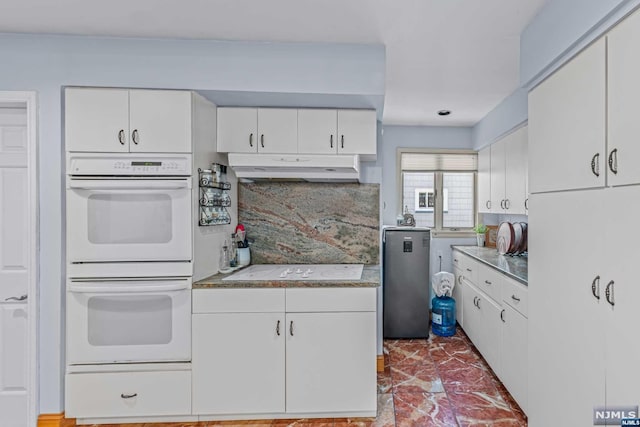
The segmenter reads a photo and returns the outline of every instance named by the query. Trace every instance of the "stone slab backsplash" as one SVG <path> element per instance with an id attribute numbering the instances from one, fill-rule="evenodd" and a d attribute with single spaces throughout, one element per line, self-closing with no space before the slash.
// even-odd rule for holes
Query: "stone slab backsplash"
<path id="1" fill-rule="evenodd" d="M 283 182 L 261 182 L 256 183 L 240 183 L 238 189 L 238 222 L 244 224 L 249 238 L 254 240 L 251 246 L 252 264 L 327 264 L 352 263 L 379 264 L 379 184 Z"/>

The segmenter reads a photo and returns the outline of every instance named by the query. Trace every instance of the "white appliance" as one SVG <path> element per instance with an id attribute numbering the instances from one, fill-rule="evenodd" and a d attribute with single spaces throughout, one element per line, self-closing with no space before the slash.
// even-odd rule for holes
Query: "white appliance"
<path id="1" fill-rule="evenodd" d="M 320 155 L 298 154 L 274 154 L 228 153 L 229 165 L 234 171 L 238 178 L 264 179 L 301 179 L 311 181 L 338 181 L 355 182 L 360 180 L 360 159 L 358 155 Z"/>
<path id="2" fill-rule="evenodd" d="M 275 281 L 329 281 L 352 280 L 361 280 L 364 265 L 360 264 L 259 264 L 250 266 L 223 279 L 223 281 L 254 281 L 258 280 Z"/>
<path id="3" fill-rule="evenodd" d="M 90 263 L 163 262 L 178 262 L 189 263 L 192 259 L 192 230 L 191 177 L 192 163 L 191 154 L 103 154 L 67 153 L 66 205 L 67 213 L 67 257 L 72 277 L 76 275 L 74 265 Z M 191 272 L 183 269 L 182 274 Z"/>
<path id="4" fill-rule="evenodd" d="M 70 279 L 67 283 L 67 365 L 154 362 L 187 362 L 191 360 L 191 277 L 184 278 L 104 279 Z"/>

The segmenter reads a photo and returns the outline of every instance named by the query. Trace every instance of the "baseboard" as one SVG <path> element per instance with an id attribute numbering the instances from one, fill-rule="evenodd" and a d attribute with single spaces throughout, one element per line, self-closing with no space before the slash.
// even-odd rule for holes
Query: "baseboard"
<path id="1" fill-rule="evenodd" d="M 377 372 L 383 372 L 384 370 L 384 355 L 377 355 Z"/>
<path id="2" fill-rule="evenodd" d="M 40 414 L 38 417 L 37 427 L 74 427 L 76 424 L 74 419 L 65 419 L 64 412 L 59 414 Z"/>

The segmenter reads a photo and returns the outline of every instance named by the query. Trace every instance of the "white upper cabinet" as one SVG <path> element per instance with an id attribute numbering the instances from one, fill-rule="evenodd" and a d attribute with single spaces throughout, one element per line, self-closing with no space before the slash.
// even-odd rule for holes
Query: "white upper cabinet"
<path id="1" fill-rule="evenodd" d="M 109 89 L 97 88 L 66 88 L 65 93 L 65 142 L 67 151 L 90 152 L 190 152 L 192 121 L 191 117 L 192 95 L 187 91 Z"/>
<path id="2" fill-rule="evenodd" d="M 259 108 L 257 113 L 258 123 L 258 138 L 257 151 L 260 153 L 288 153 L 297 152 L 298 125 L 297 122 L 297 109 Z"/>
<path id="3" fill-rule="evenodd" d="M 361 154 L 364 160 L 375 160 L 377 145 L 376 116 L 375 110 L 338 110 L 338 154 Z"/>
<path id="4" fill-rule="evenodd" d="M 483 149 L 478 152 L 478 170 L 477 174 L 478 178 L 478 212 L 483 213 L 491 213 L 491 148 L 490 146 Z"/>
<path id="5" fill-rule="evenodd" d="M 505 168 L 506 164 L 506 148 L 507 138 L 498 141 L 491 145 L 490 151 L 491 153 L 491 169 L 490 178 L 491 183 L 490 187 L 491 191 L 491 200 L 490 204 L 491 208 L 491 212 L 501 213 L 505 211 L 505 186 L 506 172 Z"/>
<path id="6" fill-rule="evenodd" d="M 510 135 L 509 141 L 505 146 L 505 204 L 506 212 L 510 214 L 526 214 L 526 207 L 527 191 L 526 186 L 528 165 L 527 162 L 527 127 L 526 126 L 517 130 Z"/>
<path id="7" fill-rule="evenodd" d="M 337 119 L 338 114 L 337 110 L 327 109 L 298 109 L 298 153 L 305 154 L 336 154 L 338 149 L 337 138 Z"/>
<path id="8" fill-rule="evenodd" d="M 605 145 L 606 93 L 606 65 L 605 39 L 600 39 L 575 57 L 529 93 L 529 128 L 530 192 L 535 193 L 564 190 L 604 187 L 605 183 L 606 159 Z"/>
<path id="9" fill-rule="evenodd" d="M 217 151 L 222 152 L 249 153 L 292 153 L 297 151 L 297 110 L 293 109 L 263 108 L 218 108 Z"/>
<path id="10" fill-rule="evenodd" d="M 640 49 L 640 13 L 635 13 L 612 30 L 607 37 L 608 77 L 608 150 L 606 166 L 609 186 L 624 185 L 640 183 L 640 145 L 639 141 L 640 129 L 640 121 L 637 116 L 640 106 L 640 57 L 638 53 Z"/>

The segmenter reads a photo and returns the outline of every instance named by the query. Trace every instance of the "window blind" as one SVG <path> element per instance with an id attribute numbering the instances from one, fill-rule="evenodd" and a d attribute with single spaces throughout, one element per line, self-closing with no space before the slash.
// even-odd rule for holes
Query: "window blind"
<path id="1" fill-rule="evenodd" d="M 477 154 L 473 153 L 431 153 L 403 152 L 401 155 L 401 171 L 408 171 L 453 172 L 460 171 L 477 171 Z"/>

